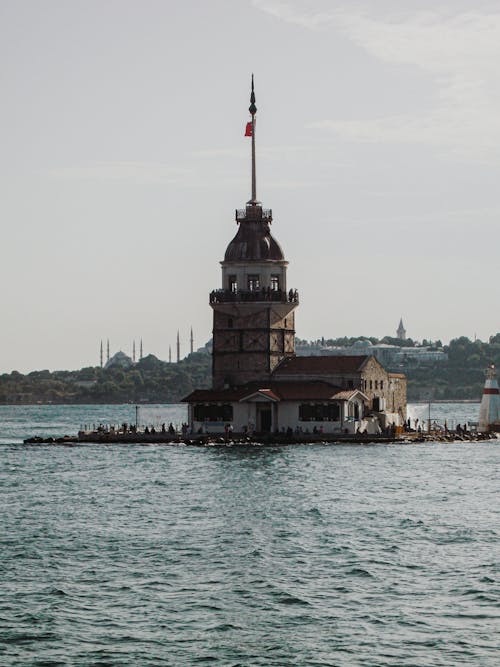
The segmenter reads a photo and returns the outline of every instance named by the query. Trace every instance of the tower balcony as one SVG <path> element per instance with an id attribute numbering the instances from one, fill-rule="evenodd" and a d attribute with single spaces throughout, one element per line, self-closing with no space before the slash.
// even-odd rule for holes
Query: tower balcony
<path id="1" fill-rule="evenodd" d="M 272 223 L 272 209 L 265 209 L 258 205 L 253 205 L 251 206 L 247 206 L 246 209 L 236 209 L 235 214 L 235 219 L 237 223 L 248 221 L 260 221 L 266 223 Z"/>
<path id="2" fill-rule="evenodd" d="M 299 298 L 298 291 L 291 289 L 287 292 L 283 290 L 272 290 L 269 288 L 263 288 L 259 290 L 241 290 L 235 291 L 220 289 L 214 290 L 210 293 L 209 300 L 210 304 L 225 303 L 265 302 L 286 303 L 299 304 Z"/>

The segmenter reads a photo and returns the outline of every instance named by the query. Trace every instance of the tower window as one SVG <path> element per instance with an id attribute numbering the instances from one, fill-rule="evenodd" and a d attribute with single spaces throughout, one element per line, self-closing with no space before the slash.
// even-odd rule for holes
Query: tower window
<path id="1" fill-rule="evenodd" d="M 260 279 L 258 275 L 249 275 L 248 278 L 248 290 L 251 291 L 258 291 L 260 288 Z"/>
<path id="2" fill-rule="evenodd" d="M 227 324 L 228 328 L 233 328 L 233 318 L 228 318 L 228 320 Z"/>
<path id="3" fill-rule="evenodd" d="M 232 293 L 236 293 L 238 288 L 237 278 L 236 275 L 230 275 L 229 278 L 229 289 Z"/>
<path id="4" fill-rule="evenodd" d="M 279 276 L 277 275 L 272 275 L 271 278 L 271 290 L 274 291 L 278 291 L 279 289 Z"/>

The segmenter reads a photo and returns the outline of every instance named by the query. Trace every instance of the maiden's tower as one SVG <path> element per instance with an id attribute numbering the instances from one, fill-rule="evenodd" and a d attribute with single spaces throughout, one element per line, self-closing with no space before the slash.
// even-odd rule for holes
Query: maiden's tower
<path id="1" fill-rule="evenodd" d="M 222 287 L 210 293 L 210 304 L 213 310 L 213 389 L 221 389 L 251 382 L 269 381 L 274 370 L 285 357 L 293 356 L 295 352 L 294 311 L 298 304 L 298 292 L 287 288 L 287 262 L 280 246 L 271 233 L 272 211 L 263 207 L 256 194 L 256 159 L 255 154 L 256 110 L 253 77 L 250 108 L 251 120 L 247 125 L 246 135 L 251 135 L 252 182 L 252 195 L 245 208 L 236 211 L 237 233 L 226 249 L 222 265 Z"/>
<path id="2" fill-rule="evenodd" d="M 229 427 L 236 432 L 292 431 L 296 432 L 353 433 L 367 426 L 365 418 L 372 411 L 379 426 L 402 423 L 406 416 L 406 380 L 403 375 L 388 373 L 373 356 L 339 357 L 296 357 L 295 352 L 295 312 L 299 304 L 298 291 L 287 284 L 287 262 L 281 246 L 271 233 L 272 211 L 263 207 L 257 196 L 256 171 L 256 101 L 252 76 L 249 114 L 245 135 L 251 138 L 251 197 L 244 209 L 236 210 L 237 233 L 226 248 L 223 261 L 221 287 L 213 290 L 209 297 L 213 318 L 212 389 L 195 391 L 183 400 L 188 403 L 190 428 L 195 432 L 222 432 Z"/>

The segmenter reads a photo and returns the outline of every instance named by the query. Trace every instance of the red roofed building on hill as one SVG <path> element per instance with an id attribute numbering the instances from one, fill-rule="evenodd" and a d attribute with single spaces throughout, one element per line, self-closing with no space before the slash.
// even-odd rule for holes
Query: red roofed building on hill
<path id="1" fill-rule="evenodd" d="M 354 433 L 363 428 L 363 420 L 370 412 L 376 415 L 381 428 L 392 424 L 399 425 L 406 419 L 406 379 L 404 375 L 387 372 L 374 356 L 295 356 L 295 311 L 299 304 L 298 291 L 287 286 L 287 262 L 279 244 L 271 234 L 272 212 L 263 208 L 256 195 L 255 130 L 255 97 L 252 77 L 251 105 L 252 181 L 252 196 L 244 209 L 236 211 L 237 233 L 227 248 L 222 263 L 222 286 L 209 294 L 213 312 L 212 390 L 196 390 L 183 400 L 189 404 L 189 422 L 193 432 L 222 433 L 230 426 L 234 432 L 270 432 L 292 430 L 296 432 Z"/>

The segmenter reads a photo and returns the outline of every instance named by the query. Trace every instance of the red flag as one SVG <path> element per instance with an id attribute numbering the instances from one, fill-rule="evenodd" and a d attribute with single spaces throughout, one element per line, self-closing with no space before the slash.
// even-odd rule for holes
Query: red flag
<path id="1" fill-rule="evenodd" d="M 244 136 L 252 137 L 252 122 L 247 122 Z"/>

